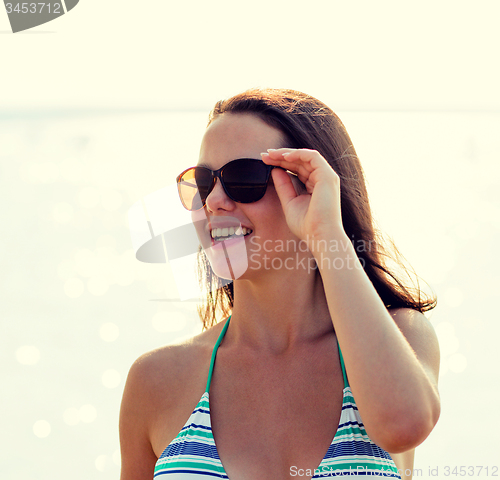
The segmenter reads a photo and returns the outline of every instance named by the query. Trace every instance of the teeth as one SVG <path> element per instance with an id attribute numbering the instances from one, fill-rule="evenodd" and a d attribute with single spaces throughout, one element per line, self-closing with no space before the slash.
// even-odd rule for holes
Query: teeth
<path id="1" fill-rule="evenodd" d="M 212 229 L 210 233 L 212 238 L 218 238 L 231 236 L 235 235 L 242 235 L 244 236 L 252 232 L 252 230 L 245 227 L 238 226 L 235 230 L 235 227 L 217 228 Z"/>

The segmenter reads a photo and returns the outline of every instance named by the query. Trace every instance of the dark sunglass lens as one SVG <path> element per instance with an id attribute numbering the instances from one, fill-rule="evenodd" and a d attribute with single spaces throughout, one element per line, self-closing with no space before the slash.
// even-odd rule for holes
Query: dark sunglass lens
<path id="1" fill-rule="evenodd" d="M 251 203 L 260 199 L 264 196 L 267 186 L 267 181 L 269 177 L 269 167 L 260 160 L 241 159 L 228 163 L 222 173 L 223 180 L 227 193 L 236 201 L 242 203 Z"/>

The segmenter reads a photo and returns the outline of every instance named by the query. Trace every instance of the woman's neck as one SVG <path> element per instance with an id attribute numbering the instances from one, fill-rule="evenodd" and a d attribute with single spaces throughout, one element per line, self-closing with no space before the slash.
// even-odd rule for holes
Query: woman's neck
<path id="1" fill-rule="evenodd" d="M 247 280 L 235 280 L 234 285 L 234 303 L 231 321 L 231 336 L 235 342 L 257 349 L 264 349 L 277 353 L 282 352 L 306 342 L 313 342 L 333 332 L 333 327 L 319 271 L 298 275 L 296 271 L 269 272 L 257 279 Z"/>

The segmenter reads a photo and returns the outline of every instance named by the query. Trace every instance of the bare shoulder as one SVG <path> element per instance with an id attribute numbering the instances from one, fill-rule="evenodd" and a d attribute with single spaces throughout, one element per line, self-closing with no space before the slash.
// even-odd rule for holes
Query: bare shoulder
<path id="1" fill-rule="evenodd" d="M 210 330 L 179 343 L 161 347 L 141 355 L 131 366 L 126 383 L 138 389 L 140 394 L 149 392 L 148 400 L 152 400 L 157 392 L 163 393 L 166 391 L 175 392 L 180 383 L 186 380 L 186 372 L 193 373 L 210 344 Z"/>
<path id="2" fill-rule="evenodd" d="M 121 480 L 151 478 L 155 463 L 162 450 L 176 435 L 181 428 L 204 390 L 209 368 L 211 353 L 221 326 L 218 324 L 210 329 L 194 337 L 177 344 L 165 346 L 141 355 L 131 366 L 124 390 L 120 412 L 120 440 L 122 455 L 122 475 Z"/>
<path id="3" fill-rule="evenodd" d="M 190 387 L 197 384 L 197 379 L 204 377 L 205 369 L 208 373 L 207 357 L 209 359 L 216 340 L 220 325 L 218 324 L 205 332 L 176 344 L 164 346 L 143 354 L 132 364 L 127 379 L 124 396 L 129 393 L 133 395 L 133 403 L 140 407 L 142 413 L 149 413 L 153 417 L 157 415 L 159 405 L 164 409 L 179 403 L 179 399 L 187 392 L 188 394 Z"/>
<path id="4" fill-rule="evenodd" d="M 414 309 L 408 308 L 388 309 L 396 324 L 412 348 L 423 367 L 435 385 L 437 385 L 439 371 L 440 355 L 439 345 L 436 333 L 429 319 L 422 313 Z"/>

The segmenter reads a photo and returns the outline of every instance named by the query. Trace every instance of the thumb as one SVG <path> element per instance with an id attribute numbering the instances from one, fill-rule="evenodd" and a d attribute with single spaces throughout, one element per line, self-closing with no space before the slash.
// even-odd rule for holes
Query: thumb
<path id="1" fill-rule="evenodd" d="M 297 194 L 290 177 L 287 172 L 278 168 L 274 168 L 271 173 L 274 185 L 279 198 L 282 205 L 283 209 L 286 209 L 287 204 L 292 200 L 297 197 Z"/>

